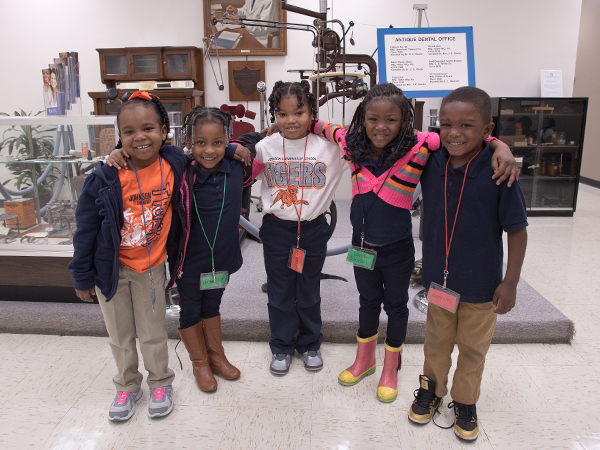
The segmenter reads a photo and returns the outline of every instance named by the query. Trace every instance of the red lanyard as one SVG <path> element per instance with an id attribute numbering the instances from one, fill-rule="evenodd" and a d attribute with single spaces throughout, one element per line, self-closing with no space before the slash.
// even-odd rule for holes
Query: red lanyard
<path id="1" fill-rule="evenodd" d="M 448 221 L 447 200 L 448 196 L 447 192 L 448 180 L 448 166 L 451 160 L 451 156 L 449 157 L 446 165 L 445 178 L 444 196 L 445 202 L 445 239 L 446 255 L 444 275 L 444 282 L 443 287 L 446 288 L 446 282 L 448 275 L 448 265 L 449 253 L 455 228 L 456 223 L 461 201 L 466 179 L 468 170 L 470 164 L 476 156 L 480 153 L 483 148 L 483 146 L 469 161 L 466 167 L 460 194 L 450 238 L 448 240 Z"/>
<path id="2" fill-rule="evenodd" d="M 297 246 L 299 249 L 300 231 L 300 225 L 301 215 L 303 203 L 303 196 L 304 188 L 303 184 L 304 178 L 304 169 L 306 150 L 307 149 L 308 133 L 305 142 L 305 146 L 303 158 L 302 163 L 302 169 L 301 182 L 298 184 L 301 185 L 301 195 L 300 210 L 299 212 L 295 202 L 293 204 L 297 214 L 298 219 L 297 238 Z M 286 161 L 285 150 L 285 136 L 281 136 L 283 137 L 283 153 L 284 163 L 287 182 L 289 188 L 290 184 L 289 177 L 289 170 L 288 165 Z"/>

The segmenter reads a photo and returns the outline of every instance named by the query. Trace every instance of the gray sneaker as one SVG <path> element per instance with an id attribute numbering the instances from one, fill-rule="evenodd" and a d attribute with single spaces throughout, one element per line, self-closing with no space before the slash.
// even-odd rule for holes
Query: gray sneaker
<path id="1" fill-rule="evenodd" d="M 283 353 L 278 353 L 273 355 L 270 365 L 270 372 L 276 375 L 285 375 L 289 372 L 289 368 L 291 363 L 291 355 Z"/>
<path id="2" fill-rule="evenodd" d="M 320 350 L 315 351 L 308 351 L 303 353 L 304 366 L 307 371 L 320 371 L 323 367 L 323 361 L 322 356 Z"/>
<path id="3" fill-rule="evenodd" d="M 109 421 L 126 421 L 131 418 L 134 412 L 134 403 L 142 397 L 142 390 L 140 390 L 133 392 L 118 391 L 112 404 L 109 409 Z"/>
<path id="4" fill-rule="evenodd" d="M 169 414 L 173 410 L 172 391 L 172 386 L 170 385 L 160 388 L 153 388 L 150 392 L 150 398 L 148 410 L 148 414 L 150 418 L 154 418 L 163 417 Z"/>

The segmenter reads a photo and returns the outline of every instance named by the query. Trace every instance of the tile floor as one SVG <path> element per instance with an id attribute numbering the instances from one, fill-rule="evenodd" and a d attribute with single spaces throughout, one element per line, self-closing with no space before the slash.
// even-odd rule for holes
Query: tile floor
<path id="1" fill-rule="evenodd" d="M 439 429 L 432 424 L 419 428 L 405 418 L 422 368 L 422 345 L 407 345 L 396 403 L 382 404 L 374 398 L 384 349 L 378 348 L 378 372 L 352 388 L 338 385 L 336 375 L 353 361 L 355 349 L 353 345 L 323 344 L 325 367 L 320 373 L 310 374 L 303 369 L 301 359 L 295 358 L 289 375 L 279 379 L 266 370 L 270 357 L 266 342 L 225 342 L 230 360 L 242 370 L 242 377 L 234 383 L 219 379 L 219 390 L 212 394 L 203 394 L 195 386 L 189 361 L 184 358 L 181 371 L 173 352 L 175 341 L 171 341 L 171 366 L 176 371 L 174 412 L 165 419 L 151 420 L 146 416 L 147 388 L 131 421 L 117 425 L 107 421 L 107 410 L 115 392 L 111 380 L 114 368 L 107 340 L 95 337 L 68 337 L 0 334 L 0 378 L 4 380 L 0 412 L 0 449 L 222 449 L 326 449 L 330 450 L 423 449 L 451 449 L 469 446 L 474 449 L 600 449 L 600 365 L 600 302 L 596 301 L 600 282 L 600 190 L 581 185 L 577 212 L 574 218 L 530 218 L 528 250 L 522 276 L 575 322 L 577 333 L 572 345 L 495 345 L 490 349 L 478 409 L 482 434 L 474 444 L 461 444 L 450 430 Z M 449 423 L 451 416 L 446 410 L 439 421 Z"/>

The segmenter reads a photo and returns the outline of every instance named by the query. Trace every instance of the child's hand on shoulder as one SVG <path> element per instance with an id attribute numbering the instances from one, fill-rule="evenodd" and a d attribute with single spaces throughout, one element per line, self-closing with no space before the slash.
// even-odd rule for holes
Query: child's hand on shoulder
<path id="1" fill-rule="evenodd" d="M 122 168 L 128 171 L 128 167 L 126 159 L 130 157 L 126 151 L 122 148 L 118 149 L 114 149 L 108 156 L 105 163 L 111 167 L 115 167 L 119 170 Z"/>
<path id="2" fill-rule="evenodd" d="M 265 132 L 267 136 L 271 136 L 271 135 L 276 133 L 279 132 L 279 128 L 277 124 L 278 123 L 273 123 L 268 127 L 260 131 L 262 132 L 259 133 L 264 134 Z"/>
<path id="3" fill-rule="evenodd" d="M 234 159 L 243 162 L 245 166 L 247 166 L 251 165 L 251 153 L 247 148 L 240 145 L 238 145 L 235 150 Z"/>
<path id="4" fill-rule="evenodd" d="M 504 281 L 495 290 L 492 302 L 494 306 L 493 312 L 497 314 L 505 314 L 509 312 L 514 308 L 516 301 L 517 285 Z"/>
<path id="5" fill-rule="evenodd" d="M 490 146 L 494 152 L 492 156 L 492 168 L 494 172 L 492 179 L 497 179 L 496 184 L 499 185 L 508 178 L 507 187 L 511 187 L 514 181 L 519 179 L 519 169 L 516 161 L 510 149 L 510 147 L 503 142 L 495 139 L 494 141 L 490 142 Z"/>

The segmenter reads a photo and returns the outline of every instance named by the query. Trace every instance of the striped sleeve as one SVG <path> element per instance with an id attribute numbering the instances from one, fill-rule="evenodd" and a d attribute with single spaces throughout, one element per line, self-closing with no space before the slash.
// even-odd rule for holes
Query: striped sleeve
<path id="1" fill-rule="evenodd" d="M 331 123 L 319 120 L 312 120 L 310 126 L 310 131 L 340 146 L 344 145 L 345 141 L 346 129 L 339 125 L 335 125 Z"/>

